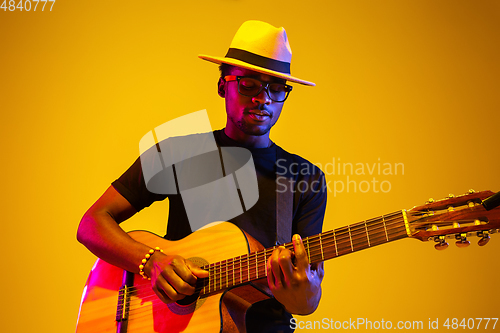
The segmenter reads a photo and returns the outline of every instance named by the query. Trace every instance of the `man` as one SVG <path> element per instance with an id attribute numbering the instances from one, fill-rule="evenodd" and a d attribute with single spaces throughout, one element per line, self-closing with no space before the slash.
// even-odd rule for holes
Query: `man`
<path id="1" fill-rule="evenodd" d="M 251 151 L 256 167 L 259 191 L 259 201 L 246 212 L 230 221 L 251 235 L 267 248 L 273 246 L 278 236 L 276 229 L 276 194 L 279 190 L 277 182 L 278 175 L 288 172 L 294 180 L 290 189 L 293 203 L 291 229 L 296 234 L 293 238 L 294 252 L 280 246 L 276 248 L 267 262 L 268 284 L 273 296 L 269 301 L 260 302 L 251 307 L 246 316 L 247 330 L 253 332 L 290 330 L 290 313 L 303 315 L 312 313 L 317 307 L 321 296 L 321 283 L 323 276 L 323 264 L 310 265 L 301 238 L 321 232 L 326 203 L 326 196 L 324 175 L 319 169 L 300 157 L 285 152 L 270 140 L 270 130 L 276 124 L 291 88 L 285 82 L 290 81 L 308 85 L 315 84 L 290 76 L 291 52 L 285 30 L 260 21 L 247 21 L 239 28 L 225 57 L 212 57 L 200 55 L 200 58 L 220 64 L 221 76 L 218 83 L 218 94 L 225 99 L 227 121 L 225 129 L 213 132 L 218 146 L 231 146 L 244 147 Z M 166 238 L 172 240 L 183 238 L 191 232 L 182 201 L 178 195 L 164 196 L 147 192 L 139 160 L 117 180 L 108 189 L 86 213 L 82 219 L 78 232 L 78 240 L 99 257 L 114 265 L 149 278 L 156 294 L 165 304 L 178 301 L 194 293 L 197 279 L 208 277 L 208 273 L 186 259 L 166 249 L 154 252 L 139 270 L 139 264 L 151 248 L 130 238 L 118 225 L 152 202 L 169 198 L 170 207 Z M 279 156 L 285 157 L 280 165 Z M 298 183 L 307 185 L 299 188 Z"/>

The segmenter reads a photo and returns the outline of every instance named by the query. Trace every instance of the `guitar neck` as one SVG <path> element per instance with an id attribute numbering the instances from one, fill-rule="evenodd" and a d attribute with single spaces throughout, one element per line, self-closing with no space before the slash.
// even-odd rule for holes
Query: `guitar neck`
<path id="1" fill-rule="evenodd" d="M 310 263 L 316 263 L 378 245 L 408 237 L 406 214 L 404 210 L 379 217 L 318 234 L 303 239 L 304 246 Z M 209 271 L 209 277 L 201 280 L 197 289 L 200 293 L 200 297 L 219 292 L 225 289 L 245 283 L 267 277 L 267 260 L 277 246 L 260 251 L 254 252 L 208 265 L 202 268 Z M 293 242 L 282 245 L 288 249 L 293 250 Z"/>

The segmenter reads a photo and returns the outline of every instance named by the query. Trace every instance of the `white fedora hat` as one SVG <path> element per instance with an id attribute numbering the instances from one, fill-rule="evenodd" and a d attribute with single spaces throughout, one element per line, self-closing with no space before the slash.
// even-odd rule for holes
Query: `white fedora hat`
<path id="1" fill-rule="evenodd" d="M 204 55 L 199 55 L 199 58 L 219 64 L 223 63 L 240 67 L 281 78 L 289 81 L 311 86 L 316 86 L 313 82 L 302 80 L 295 77 L 291 76 L 290 66 L 292 54 L 284 27 L 277 28 L 267 23 L 261 21 L 251 20 L 243 23 L 236 33 L 232 41 L 229 49 L 225 57 L 215 57 Z"/>

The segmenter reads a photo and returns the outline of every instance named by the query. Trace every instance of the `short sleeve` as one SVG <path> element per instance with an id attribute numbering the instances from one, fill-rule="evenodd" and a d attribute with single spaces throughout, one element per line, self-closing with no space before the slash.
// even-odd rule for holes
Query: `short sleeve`
<path id="1" fill-rule="evenodd" d="M 148 190 L 146 186 L 142 169 L 141 159 L 153 158 L 152 154 L 155 152 L 155 146 L 143 153 L 117 180 L 115 180 L 112 184 L 116 191 L 122 195 L 137 211 L 139 211 L 146 207 L 149 207 L 154 201 L 161 201 L 168 197 L 166 195 L 153 193 Z"/>
<path id="2" fill-rule="evenodd" d="M 322 232 L 323 224 L 327 201 L 327 193 L 326 180 L 323 172 L 317 168 L 316 175 L 310 175 L 307 180 L 308 186 L 306 192 L 300 193 L 300 200 L 297 206 L 294 216 L 294 227 L 296 228 L 292 233 L 297 233 L 304 237 L 306 237 L 318 234 Z M 300 186 L 295 190 L 300 191 Z"/>
<path id="3" fill-rule="evenodd" d="M 281 164 L 277 164 L 279 175 L 285 175 L 293 181 L 293 215 L 292 234 L 298 234 L 302 237 L 307 237 L 322 233 L 323 222 L 326 209 L 327 197 L 327 187 L 324 173 L 315 165 L 300 156 L 283 151 L 280 160 Z"/>

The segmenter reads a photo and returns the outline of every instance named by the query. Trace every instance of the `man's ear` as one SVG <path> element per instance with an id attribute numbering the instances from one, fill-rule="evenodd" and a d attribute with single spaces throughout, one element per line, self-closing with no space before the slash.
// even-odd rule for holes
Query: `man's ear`
<path id="1" fill-rule="evenodd" d="M 225 85 L 226 81 L 221 77 L 218 82 L 218 93 L 220 97 L 225 98 Z"/>

